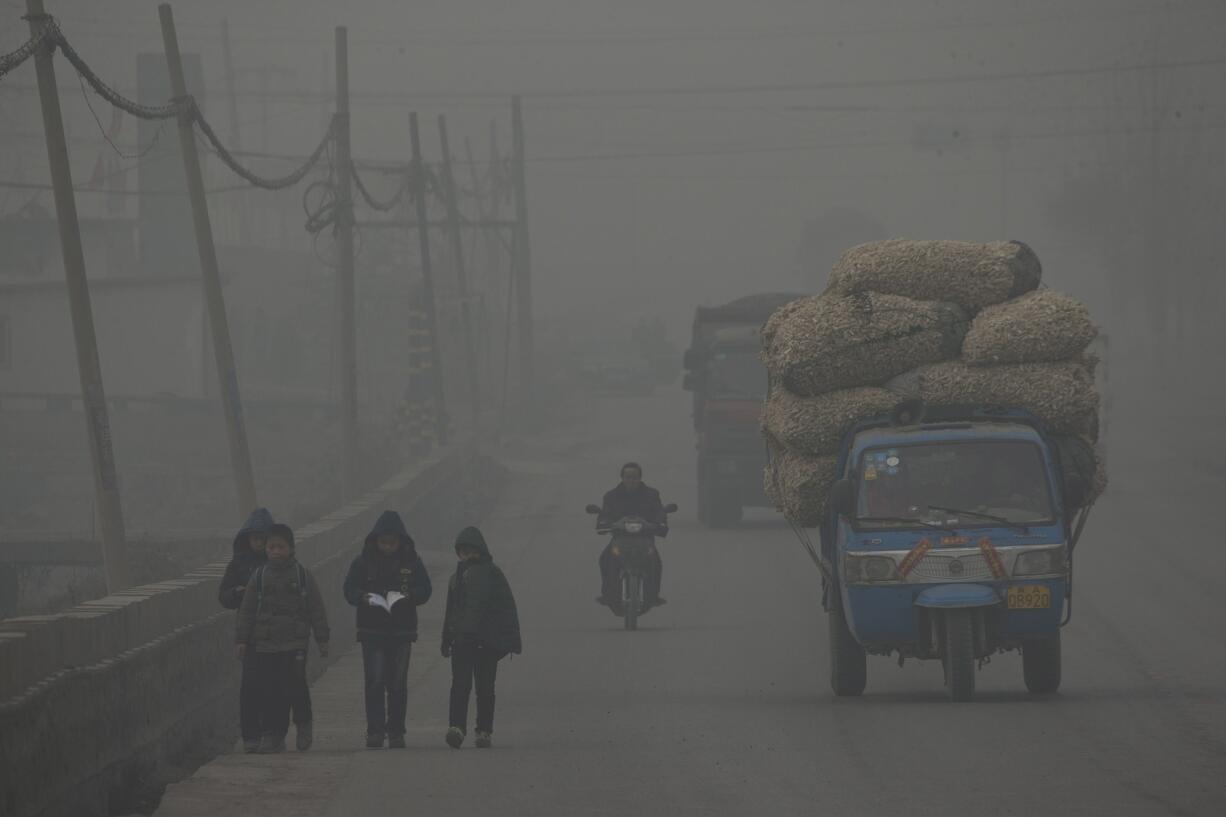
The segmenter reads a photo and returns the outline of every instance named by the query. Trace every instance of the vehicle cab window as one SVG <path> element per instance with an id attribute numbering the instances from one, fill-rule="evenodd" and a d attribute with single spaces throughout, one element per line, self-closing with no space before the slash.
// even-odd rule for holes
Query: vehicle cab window
<path id="1" fill-rule="evenodd" d="M 992 525 L 983 515 L 998 517 L 1011 523 L 1036 523 L 1054 520 L 1054 514 L 1049 480 L 1039 446 L 1028 441 L 949 441 L 864 449 L 857 465 L 857 521 L 868 527 L 896 527 L 910 520 L 945 523 L 956 517 L 960 526 Z"/>

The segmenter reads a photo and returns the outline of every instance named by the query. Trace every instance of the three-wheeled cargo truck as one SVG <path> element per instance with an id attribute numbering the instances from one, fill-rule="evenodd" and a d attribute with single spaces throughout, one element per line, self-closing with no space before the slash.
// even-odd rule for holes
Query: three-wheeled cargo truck
<path id="1" fill-rule="evenodd" d="M 868 654 L 940 660 L 950 697 L 960 702 L 974 698 L 977 665 L 999 651 L 1021 650 L 1025 687 L 1033 693 L 1055 693 L 1061 682 L 1061 629 L 1071 616 L 1073 553 L 1088 513 L 1089 486 L 1084 475 L 1061 461 L 1061 449 L 1037 419 L 1023 412 L 972 407 L 926 407 L 910 403 L 889 416 L 860 421 L 845 435 L 838 455 L 838 480 L 831 490 L 816 557 L 823 574 L 824 606 L 829 616 L 831 685 L 837 696 L 856 696 L 866 688 Z"/>

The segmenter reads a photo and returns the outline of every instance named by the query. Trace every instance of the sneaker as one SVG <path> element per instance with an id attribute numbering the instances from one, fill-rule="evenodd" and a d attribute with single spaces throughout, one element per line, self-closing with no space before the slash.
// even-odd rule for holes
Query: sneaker
<path id="1" fill-rule="evenodd" d="M 261 742 L 259 738 L 255 738 L 251 739 L 243 739 L 243 749 L 244 753 L 255 753 L 259 751 L 260 744 Z"/>
<path id="2" fill-rule="evenodd" d="M 263 754 L 272 754 L 284 752 L 286 748 L 285 736 L 272 736 L 266 735 L 261 739 L 257 752 Z"/>
<path id="3" fill-rule="evenodd" d="M 492 736 L 490 732 L 478 731 L 476 733 L 475 747 L 479 749 L 487 749 L 492 748 Z"/>
<path id="4" fill-rule="evenodd" d="M 296 747 L 298 751 L 306 751 L 310 749 L 313 743 L 313 723 L 307 722 L 296 726 Z"/>
<path id="5" fill-rule="evenodd" d="M 393 735 L 388 738 L 388 749 L 402 749 L 406 748 L 406 741 L 404 735 Z"/>
<path id="6" fill-rule="evenodd" d="M 465 739 L 465 731 L 457 727 L 450 727 L 445 737 L 446 742 L 452 749 L 460 749 Z"/>
<path id="7" fill-rule="evenodd" d="M 366 740 L 366 748 L 373 749 L 378 749 L 383 747 L 384 739 L 384 735 L 380 733 L 368 733 Z"/>

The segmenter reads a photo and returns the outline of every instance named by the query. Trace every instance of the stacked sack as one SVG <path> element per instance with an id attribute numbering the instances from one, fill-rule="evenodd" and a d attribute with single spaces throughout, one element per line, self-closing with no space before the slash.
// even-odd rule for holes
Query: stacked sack
<path id="1" fill-rule="evenodd" d="M 763 412 L 763 427 L 773 455 L 765 473 L 766 492 L 792 522 L 808 527 L 820 525 L 829 489 L 836 478 L 836 455 L 843 436 L 861 419 L 891 413 L 902 401 L 919 399 L 926 405 L 972 405 L 1025 409 L 1042 420 L 1053 435 L 1064 473 L 1079 473 L 1090 485 L 1095 499 L 1107 485 L 1101 459 L 1096 452 L 1099 398 L 1094 385 L 1095 362 L 1085 351 L 1098 332 L 1086 308 L 1072 297 L 1039 287 L 1042 267 L 1035 253 L 1022 242 L 969 243 L 965 242 L 889 240 L 852 247 L 836 263 L 826 293 L 790 303 L 774 313 L 763 329 L 763 358 L 773 384 Z"/>

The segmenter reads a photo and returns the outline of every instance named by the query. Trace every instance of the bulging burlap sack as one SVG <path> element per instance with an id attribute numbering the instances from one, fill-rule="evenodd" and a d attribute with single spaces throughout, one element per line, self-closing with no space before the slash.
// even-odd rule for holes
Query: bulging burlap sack
<path id="1" fill-rule="evenodd" d="M 792 523 L 804 527 L 818 527 L 822 521 L 830 488 L 836 480 L 837 458 L 832 456 L 815 457 L 788 450 L 772 442 L 771 462 L 766 466 L 764 474 L 764 485 L 767 495 L 775 505 Z"/>
<path id="2" fill-rule="evenodd" d="M 831 392 L 814 397 L 800 397 L 781 387 L 773 388 L 763 410 L 763 429 L 786 448 L 810 455 L 827 455 L 836 453 L 843 437 L 856 422 L 869 417 L 891 413 L 900 401 L 892 391 L 878 387 L 862 387 Z"/>
<path id="3" fill-rule="evenodd" d="M 991 408 L 1012 408 L 1026 410 L 1044 422 L 1053 434 L 1080 434 L 1096 440 L 1099 397 L 1091 373 L 1080 360 L 1054 363 L 1025 363 L 986 367 L 973 367 L 957 361 L 928 365 L 891 380 L 886 387 L 905 399 L 918 399 L 931 406 L 973 405 Z"/>
<path id="4" fill-rule="evenodd" d="M 826 293 L 841 294 L 870 291 L 906 296 L 916 300 L 954 302 L 973 312 L 987 306 L 1005 301 L 1037 288 L 1041 279 L 1041 264 L 1033 251 L 1021 242 L 996 242 L 985 244 L 939 240 L 910 240 L 894 239 L 855 246 L 844 252 L 833 268 Z"/>
<path id="5" fill-rule="evenodd" d="M 1038 290 L 1001 304 L 986 307 L 973 320 L 963 342 L 962 359 L 970 365 L 991 365 L 1014 363 L 1060 361 L 1075 357 L 1083 352 L 1098 333 L 1086 307 L 1070 296 L 1050 290 Z"/>
<path id="6" fill-rule="evenodd" d="M 1076 476 L 1083 480 L 1088 490 L 1088 504 L 1092 504 L 1103 494 L 1107 486 L 1107 476 L 1104 458 L 1101 451 L 1096 447 L 1091 439 L 1080 435 L 1066 434 L 1054 434 L 1052 439 L 1062 479 L 1067 481 L 1070 476 Z"/>
<path id="7" fill-rule="evenodd" d="M 952 304 L 914 301 L 903 297 L 869 292 L 840 297 L 818 296 L 798 300 L 774 313 L 763 329 L 763 360 L 778 382 L 799 396 L 811 396 L 859 386 L 881 385 L 893 377 L 921 365 L 957 357 L 968 323 L 964 310 Z"/>

